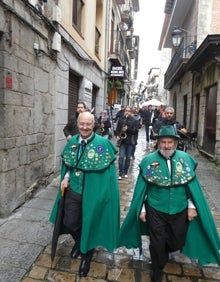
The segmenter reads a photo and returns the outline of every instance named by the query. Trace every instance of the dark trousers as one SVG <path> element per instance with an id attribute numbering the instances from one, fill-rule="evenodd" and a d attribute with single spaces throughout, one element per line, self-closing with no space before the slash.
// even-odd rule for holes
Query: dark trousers
<path id="1" fill-rule="evenodd" d="M 169 258 L 169 252 L 173 252 L 179 250 L 183 248 L 185 242 L 188 224 L 187 209 L 177 214 L 171 215 L 157 211 L 148 205 L 146 206 L 147 214 L 147 220 L 149 225 L 150 245 L 150 251 L 152 263 L 152 267 L 153 271 L 162 271 Z"/>
<path id="2" fill-rule="evenodd" d="M 78 194 L 70 189 L 66 191 L 65 195 L 64 216 L 63 222 L 66 227 L 73 238 L 76 244 L 80 245 L 81 234 L 82 222 L 82 195 Z M 90 250 L 86 253 L 81 253 L 82 260 L 83 259 L 91 259 L 92 255 L 93 255 L 94 249 Z"/>
<path id="3" fill-rule="evenodd" d="M 151 125 L 146 124 L 145 127 L 146 136 L 146 140 L 149 144 L 150 138 L 150 130 L 149 126 Z"/>
<path id="4" fill-rule="evenodd" d="M 127 174 L 130 166 L 130 160 L 132 155 L 133 145 L 129 144 L 126 144 L 122 143 L 119 150 L 119 156 L 118 163 L 119 171 L 119 175 Z"/>

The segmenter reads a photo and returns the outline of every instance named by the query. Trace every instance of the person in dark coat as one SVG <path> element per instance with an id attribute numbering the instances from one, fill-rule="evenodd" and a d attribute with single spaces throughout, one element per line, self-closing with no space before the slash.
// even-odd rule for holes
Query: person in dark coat
<path id="1" fill-rule="evenodd" d="M 125 106 L 123 105 L 122 104 L 121 108 L 117 113 L 115 117 L 115 120 L 113 121 L 118 122 L 123 116 L 124 118 L 125 112 Z"/>
<path id="2" fill-rule="evenodd" d="M 135 145 L 137 141 L 136 138 L 139 128 L 139 122 L 133 116 L 132 108 L 127 106 L 125 109 L 125 117 L 122 117 L 118 122 L 116 130 L 116 142 L 119 148 L 119 157 L 118 161 L 119 173 L 118 179 L 121 180 L 123 176 L 124 178 L 128 177 L 128 171 L 130 166 L 130 162 L 133 150 L 133 145 Z"/>
<path id="3" fill-rule="evenodd" d="M 145 126 L 146 138 L 147 148 L 149 147 L 150 137 L 150 126 L 152 126 L 154 115 L 154 111 L 152 105 L 149 105 L 146 110 L 145 108 L 142 113 L 142 119 L 143 123 Z"/>
<path id="4" fill-rule="evenodd" d="M 156 140 L 156 137 L 158 134 L 161 127 L 162 126 L 172 125 L 177 135 L 181 135 L 181 137 L 187 134 L 187 129 L 175 119 L 175 111 L 173 107 L 168 106 L 167 108 L 166 106 L 164 113 L 164 117 L 159 119 L 154 123 L 153 128 L 153 133 L 152 138 L 155 138 Z M 186 151 L 186 147 L 182 139 L 178 141 L 177 149 L 181 150 Z"/>
<path id="5" fill-rule="evenodd" d="M 75 115 L 71 117 L 66 125 L 63 130 L 65 136 L 67 140 L 67 141 L 74 135 L 78 133 L 77 122 L 78 115 L 83 112 L 86 111 L 86 104 L 83 102 L 78 102 L 77 105 L 76 111 Z"/>
<path id="6" fill-rule="evenodd" d="M 133 110 L 133 115 L 134 119 L 138 121 L 138 128 L 140 129 L 142 127 L 142 123 L 141 114 L 140 116 L 139 112 L 137 108 Z M 139 130 L 138 130 L 135 136 L 135 144 L 131 146 L 133 146 L 133 148 L 131 157 L 134 161 L 135 157 L 135 153 L 138 140 L 138 136 Z"/>
<path id="7" fill-rule="evenodd" d="M 99 129 L 98 127 L 97 133 L 104 137 L 108 139 L 110 134 L 111 124 L 110 118 L 107 114 L 107 111 L 105 110 L 101 112 L 99 117 L 98 119 L 98 123 Z"/>

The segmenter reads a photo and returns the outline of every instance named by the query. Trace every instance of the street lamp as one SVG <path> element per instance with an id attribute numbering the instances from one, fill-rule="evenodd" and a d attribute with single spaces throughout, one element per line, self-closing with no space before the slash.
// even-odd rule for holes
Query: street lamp
<path id="1" fill-rule="evenodd" d="M 171 35 L 172 37 L 172 42 L 174 47 L 178 47 L 180 44 L 183 38 L 183 31 L 179 28 L 175 28 L 172 33 Z"/>
<path id="2" fill-rule="evenodd" d="M 195 52 L 196 48 L 196 44 L 195 35 L 192 34 L 192 32 L 184 29 L 183 28 L 175 27 L 171 35 L 172 37 L 172 42 L 174 47 L 179 50 L 180 49 L 181 49 L 183 53 L 184 51 L 187 52 L 192 55 Z M 193 41 L 190 40 L 193 38 Z M 189 34 L 191 35 L 188 35 Z"/>
<path id="3" fill-rule="evenodd" d="M 183 39 L 186 41 L 187 38 L 195 38 L 195 36 L 192 32 L 179 27 L 174 27 L 174 29 L 171 35 L 172 37 L 172 42 L 174 47 L 179 47 Z M 189 34 L 191 35 L 188 35 Z"/>

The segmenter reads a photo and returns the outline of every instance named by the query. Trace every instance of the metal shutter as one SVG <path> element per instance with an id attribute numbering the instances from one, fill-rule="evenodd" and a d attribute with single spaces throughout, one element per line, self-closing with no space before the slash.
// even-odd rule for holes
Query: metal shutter
<path id="1" fill-rule="evenodd" d="M 69 82 L 68 97 L 69 95 L 68 104 L 68 118 L 69 120 L 71 116 L 75 115 L 77 105 L 79 94 L 79 79 L 81 79 L 72 72 L 70 72 L 69 75 Z"/>

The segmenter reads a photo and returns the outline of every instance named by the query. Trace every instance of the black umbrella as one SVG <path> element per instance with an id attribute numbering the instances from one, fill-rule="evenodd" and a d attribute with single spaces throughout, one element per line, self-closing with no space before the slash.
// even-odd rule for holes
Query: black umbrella
<path id="1" fill-rule="evenodd" d="M 52 237 L 51 256 L 51 269 L 54 260 L 57 246 L 59 236 L 65 233 L 65 229 L 63 224 L 64 210 L 65 192 L 66 187 L 62 187 L 61 197 L 58 202 L 58 205 L 56 219 L 54 225 L 53 235 Z"/>

